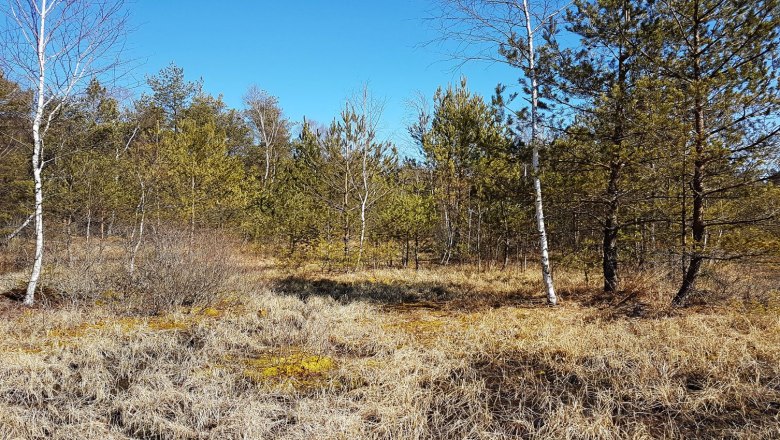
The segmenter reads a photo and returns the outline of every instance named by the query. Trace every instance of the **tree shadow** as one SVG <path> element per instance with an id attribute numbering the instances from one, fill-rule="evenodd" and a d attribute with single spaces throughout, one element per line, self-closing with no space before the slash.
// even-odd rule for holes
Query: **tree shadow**
<path id="1" fill-rule="evenodd" d="M 351 282 L 322 278 L 315 279 L 298 276 L 290 276 L 276 281 L 271 285 L 275 292 L 305 300 L 311 297 L 328 297 L 345 304 L 357 301 L 365 301 L 388 307 L 398 307 L 407 308 L 411 307 L 441 310 L 475 311 L 508 306 L 521 307 L 547 307 L 544 297 L 519 290 L 499 293 L 487 288 L 477 288 L 470 285 L 452 282 L 408 281 L 404 280 L 386 281 L 363 280 Z"/>
<path id="2" fill-rule="evenodd" d="M 510 434 L 518 438 L 536 438 L 545 425 L 555 418 L 556 412 L 579 407 L 586 415 L 603 409 L 605 396 L 613 396 L 612 404 L 615 408 L 612 414 L 613 424 L 627 428 L 639 422 L 655 437 L 661 438 L 670 431 L 679 431 L 683 438 L 727 438 L 729 430 L 736 426 L 766 426 L 776 421 L 778 404 L 774 395 L 758 396 L 744 408 L 737 397 L 739 389 L 733 390 L 734 396 L 722 405 L 702 411 L 680 412 L 678 407 L 661 398 L 647 401 L 648 394 L 621 392 L 632 383 L 618 372 L 606 368 L 608 362 L 603 355 L 586 355 L 576 356 L 569 352 L 557 350 L 546 350 L 539 352 L 515 351 L 488 353 L 478 357 L 467 367 L 455 371 L 448 377 L 435 381 L 432 385 L 441 395 L 456 396 L 463 388 L 461 384 L 465 381 L 480 383 L 481 399 L 503 431 L 517 429 Z M 668 374 L 668 380 L 690 395 L 720 388 L 717 380 L 709 378 L 706 372 L 691 368 Z M 637 368 L 633 373 L 638 374 L 639 367 L 625 362 L 626 369 Z M 531 423 L 516 424 L 520 417 Z"/>
<path id="3" fill-rule="evenodd" d="M 448 281 L 370 280 L 341 281 L 328 278 L 313 278 L 302 276 L 288 276 L 272 283 L 272 287 L 277 293 L 305 300 L 310 297 L 328 297 L 345 304 L 357 301 L 366 301 L 387 307 L 404 309 L 415 308 L 472 312 L 505 307 L 524 308 L 542 308 L 549 307 L 542 291 L 534 284 L 521 285 L 516 289 L 496 291 L 488 285 L 477 287 L 471 284 Z M 596 287 L 578 286 L 568 286 L 558 290 L 561 305 L 571 304 L 593 310 L 596 318 L 609 320 L 624 319 L 650 319 L 669 315 L 669 309 L 658 309 L 644 299 L 640 291 L 623 291 L 609 294 Z"/>
<path id="4" fill-rule="evenodd" d="M 63 295 L 50 287 L 40 284 L 35 294 L 35 307 L 42 308 L 61 305 L 63 302 Z M 23 302 L 26 295 L 27 287 L 22 283 L 0 294 L 0 298 L 2 298 L 7 305 L 12 304 L 20 306 Z"/>

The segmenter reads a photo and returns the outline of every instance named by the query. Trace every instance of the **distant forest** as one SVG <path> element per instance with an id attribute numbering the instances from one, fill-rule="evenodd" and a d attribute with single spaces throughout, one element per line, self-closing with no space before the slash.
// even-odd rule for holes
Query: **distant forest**
<path id="1" fill-rule="evenodd" d="M 605 292 L 619 291 L 623 270 L 662 270 L 680 283 L 674 304 L 685 304 L 699 277 L 726 261 L 776 265 L 780 254 L 780 178 L 779 5 L 777 1 L 687 1 L 579 0 L 562 10 L 532 14 L 530 8 L 513 11 L 501 2 L 450 2 L 443 15 L 456 19 L 442 29 L 443 38 L 466 39 L 478 35 L 495 42 L 493 56 L 517 68 L 517 78 L 496 78 L 497 83 L 522 85 L 511 90 L 499 84 L 493 97 L 470 92 L 467 80 L 443 85 L 415 104 L 416 121 L 407 128 L 420 153 L 402 158 L 393 143 L 377 133 L 383 105 L 366 89 L 344 100 L 343 111 L 331 121 L 290 120 L 273 92 L 254 87 L 246 92 L 243 107 L 234 109 L 209 94 L 180 67 L 172 64 L 148 78 L 148 91 L 132 101 L 117 100 L 100 81 L 100 72 L 66 67 L 84 53 L 65 59 L 58 57 L 71 46 L 53 40 L 51 49 L 5 36 L 0 89 L 0 224 L 3 241 L 38 238 L 34 259 L 45 275 L 47 245 L 120 242 L 132 256 L 162 230 L 178 230 L 191 247 L 204 232 L 218 231 L 247 241 L 290 265 L 315 263 L 325 270 L 467 264 L 488 268 L 518 265 L 538 270 L 540 257 L 545 275 L 559 266 L 584 271 L 587 277 L 602 279 Z M 121 35 L 121 26 L 112 34 L 79 33 L 112 45 Z M 578 45 L 567 48 L 556 41 L 563 31 Z M 44 14 L 31 12 L 32 29 Z M 73 27 L 47 29 L 57 36 Z"/>

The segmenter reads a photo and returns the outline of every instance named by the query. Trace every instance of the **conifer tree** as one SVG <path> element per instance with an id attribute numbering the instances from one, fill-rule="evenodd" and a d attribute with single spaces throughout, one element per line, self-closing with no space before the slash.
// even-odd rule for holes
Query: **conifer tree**
<path id="1" fill-rule="evenodd" d="M 780 107 L 777 60 L 780 55 L 780 2 L 773 0 L 745 1 L 693 0 L 671 0 L 653 3 L 652 14 L 658 37 L 663 43 L 663 51 L 657 55 L 636 47 L 658 66 L 659 72 L 674 82 L 681 94 L 689 136 L 684 151 L 684 157 L 691 168 L 684 170 L 691 191 L 690 220 L 691 248 L 686 251 L 687 265 L 680 288 L 674 298 L 674 305 L 685 304 L 695 284 L 703 262 L 709 259 L 731 258 L 708 244 L 709 228 L 722 226 L 733 227 L 763 220 L 775 214 L 756 210 L 743 216 L 734 217 L 726 213 L 714 215 L 715 202 L 737 196 L 744 187 L 754 187 L 770 178 L 769 167 L 776 158 L 780 127 L 777 117 Z"/>

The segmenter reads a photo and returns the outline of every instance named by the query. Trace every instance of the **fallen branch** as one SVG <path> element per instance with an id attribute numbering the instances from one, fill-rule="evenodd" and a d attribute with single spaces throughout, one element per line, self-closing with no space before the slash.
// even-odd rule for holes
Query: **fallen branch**
<path id="1" fill-rule="evenodd" d="M 624 298 L 620 301 L 611 307 L 618 307 L 625 303 L 629 300 L 635 297 L 636 297 L 637 293 L 636 291 L 629 294 Z"/>
<path id="2" fill-rule="evenodd" d="M 34 218 L 34 212 L 15 230 L 2 239 L 2 244 L 6 244 L 21 233 L 31 222 Z"/>

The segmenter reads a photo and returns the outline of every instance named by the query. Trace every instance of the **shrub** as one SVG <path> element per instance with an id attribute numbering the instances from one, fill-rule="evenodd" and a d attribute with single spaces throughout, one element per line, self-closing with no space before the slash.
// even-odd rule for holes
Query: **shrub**
<path id="1" fill-rule="evenodd" d="M 155 313 L 181 306 L 206 305 L 213 303 L 226 286 L 226 282 L 236 271 L 231 257 L 229 240 L 219 234 L 205 235 L 198 235 L 192 240 L 187 232 L 168 230 L 170 231 L 158 232 L 151 237 L 151 246 L 139 255 L 134 270 L 127 276 L 127 290 L 135 294 L 140 306 L 146 311 Z"/>

